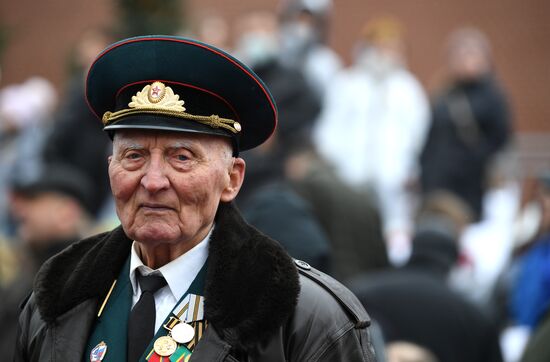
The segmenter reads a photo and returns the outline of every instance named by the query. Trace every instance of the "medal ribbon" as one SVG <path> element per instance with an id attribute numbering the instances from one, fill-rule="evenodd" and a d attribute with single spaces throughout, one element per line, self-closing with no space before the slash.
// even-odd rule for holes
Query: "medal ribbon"
<path id="1" fill-rule="evenodd" d="M 202 336 L 207 325 L 204 319 L 204 297 L 195 293 L 202 293 L 206 272 L 207 261 L 203 266 L 187 291 L 176 305 L 155 336 L 146 351 L 150 351 L 144 357 L 147 362 L 179 362 L 181 361 L 186 362 L 191 356 L 194 348 Z M 194 336 L 188 343 L 177 343 L 177 347 L 174 353 L 169 356 L 161 356 L 155 352 L 154 342 L 164 336 L 170 336 L 171 329 L 179 323 L 188 323 L 194 328 Z"/>

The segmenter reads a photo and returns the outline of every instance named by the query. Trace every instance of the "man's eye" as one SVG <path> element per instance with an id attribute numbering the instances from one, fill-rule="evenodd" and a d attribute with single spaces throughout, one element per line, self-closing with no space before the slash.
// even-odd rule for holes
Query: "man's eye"
<path id="1" fill-rule="evenodd" d="M 189 160 L 189 157 L 185 155 L 181 154 L 177 154 L 179 155 L 176 155 L 177 160 L 180 161 L 185 161 Z"/>
<path id="2" fill-rule="evenodd" d="M 128 159 L 135 160 L 140 158 L 142 156 L 138 153 L 134 152 L 132 153 L 130 153 L 126 155 L 127 160 Z"/>

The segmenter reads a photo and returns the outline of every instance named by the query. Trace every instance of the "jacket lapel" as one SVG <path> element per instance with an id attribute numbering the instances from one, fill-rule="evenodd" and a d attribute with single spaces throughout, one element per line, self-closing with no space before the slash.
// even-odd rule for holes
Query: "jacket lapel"
<path id="1" fill-rule="evenodd" d="M 85 301 L 58 317 L 57 321 L 51 330 L 52 346 L 52 361 L 82 361 L 86 348 L 91 327 L 96 317 L 97 305 L 97 300 L 91 299 Z M 89 360 L 88 356 L 84 356 L 84 360 Z"/>

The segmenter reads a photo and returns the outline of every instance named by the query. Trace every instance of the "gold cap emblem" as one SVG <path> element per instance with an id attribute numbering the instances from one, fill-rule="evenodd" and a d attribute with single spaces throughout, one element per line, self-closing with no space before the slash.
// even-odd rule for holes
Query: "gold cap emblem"
<path id="1" fill-rule="evenodd" d="M 146 85 L 141 91 L 138 91 L 136 95 L 132 96 L 132 100 L 128 105 L 129 108 L 140 109 L 154 109 L 166 111 L 181 112 L 185 112 L 186 109 L 183 107 L 184 101 L 179 99 L 179 95 L 175 94 L 170 86 L 166 86 L 161 82 L 156 81 L 150 85 Z"/>

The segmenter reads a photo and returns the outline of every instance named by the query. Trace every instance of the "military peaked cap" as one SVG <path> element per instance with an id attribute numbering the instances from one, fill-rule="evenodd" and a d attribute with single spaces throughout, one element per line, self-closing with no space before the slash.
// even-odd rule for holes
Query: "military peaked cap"
<path id="1" fill-rule="evenodd" d="M 171 36 L 141 36 L 123 40 L 111 45 L 100 54 L 89 69 L 86 85 L 86 97 L 91 110 L 103 121 L 104 129 L 110 133 L 120 129 L 145 129 L 190 132 L 224 136 L 232 139 L 236 151 L 254 148 L 264 142 L 274 131 L 277 121 L 277 112 L 274 100 L 267 88 L 255 73 L 240 61 L 225 52 L 210 45 L 195 40 Z"/>

